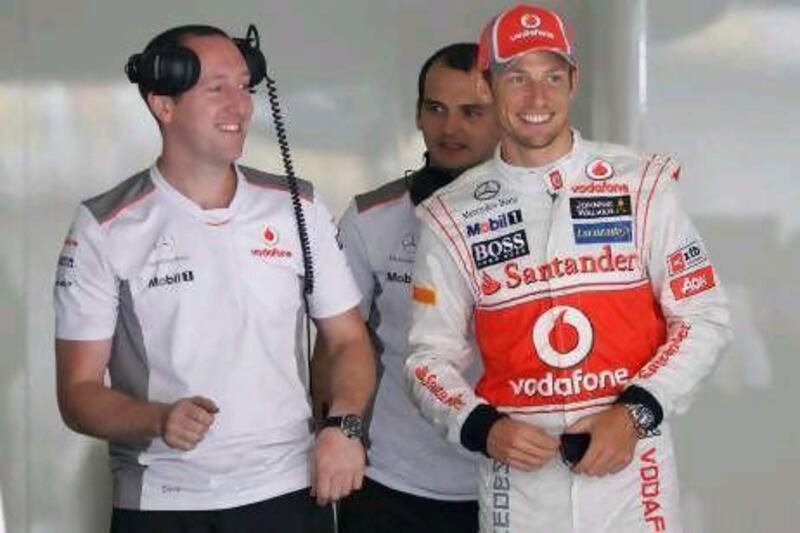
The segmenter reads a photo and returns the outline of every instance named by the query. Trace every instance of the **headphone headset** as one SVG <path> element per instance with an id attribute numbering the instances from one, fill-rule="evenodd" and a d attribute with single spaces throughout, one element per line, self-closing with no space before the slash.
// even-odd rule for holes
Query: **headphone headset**
<path id="1" fill-rule="evenodd" d="M 176 96 L 192 88 L 199 78 L 201 67 L 199 59 L 194 51 L 187 47 L 179 45 L 171 45 L 131 55 L 125 67 L 125 72 L 130 82 L 140 85 L 148 92 L 152 92 L 158 95 Z M 250 74 L 249 88 L 254 87 L 267 77 L 266 59 L 260 49 L 259 35 L 254 25 L 250 25 L 245 38 L 232 38 L 244 58 Z"/>

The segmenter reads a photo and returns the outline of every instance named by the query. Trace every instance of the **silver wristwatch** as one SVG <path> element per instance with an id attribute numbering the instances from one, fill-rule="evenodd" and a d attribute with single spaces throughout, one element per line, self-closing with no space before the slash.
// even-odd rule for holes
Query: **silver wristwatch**
<path id="1" fill-rule="evenodd" d="M 629 403 L 624 403 L 623 405 L 628 411 L 630 415 L 639 439 L 652 435 L 656 419 L 655 415 L 650 408 L 643 404 Z"/>

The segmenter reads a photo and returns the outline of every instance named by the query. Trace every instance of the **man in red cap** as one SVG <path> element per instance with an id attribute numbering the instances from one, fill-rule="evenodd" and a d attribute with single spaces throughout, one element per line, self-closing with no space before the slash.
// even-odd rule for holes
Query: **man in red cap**
<path id="1" fill-rule="evenodd" d="M 500 147 L 493 159 L 469 171 L 422 203 L 417 212 L 423 221 L 412 288 L 414 300 L 407 377 L 423 413 L 453 441 L 488 457 L 481 465 L 479 488 L 481 531 L 629 532 L 681 530 L 675 463 L 667 417 L 685 410 L 727 341 L 729 316 L 725 298 L 700 236 L 678 204 L 675 186 L 682 167 L 673 156 L 638 153 L 626 147 L 586 141 L 570 125 L 570 104 L 576 90 L 578 66 L 562 20 L 550 10 L 521 4 L 494 17 L 482 34 L 479 61 L 492 90 L 502 131 Z M 486 371 L 473 391 L 460 372 L 469 365 L 477 342 Z"/>

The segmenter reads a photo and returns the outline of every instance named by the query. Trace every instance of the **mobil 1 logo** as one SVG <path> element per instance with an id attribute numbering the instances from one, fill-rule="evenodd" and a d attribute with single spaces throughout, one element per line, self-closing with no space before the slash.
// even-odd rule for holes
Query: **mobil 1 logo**
<path id="1" fill-rule="evenodd" d="M 520 230 L 492 239 L 487 240 L 472 244 L 471 248 L 473 257 L 477 268 L 480 269 L 500 263 L 522 256 L 528 255 L 529 251 L 526 233 L 525 230 Z"/>

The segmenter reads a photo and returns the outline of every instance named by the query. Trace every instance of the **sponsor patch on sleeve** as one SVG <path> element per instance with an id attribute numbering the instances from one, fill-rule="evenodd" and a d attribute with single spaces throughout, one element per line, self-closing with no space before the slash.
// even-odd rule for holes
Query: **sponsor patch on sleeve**
<path id="1" fill-rule="evenodd" d="M 436 305 L 437 297 L 435 289 L 428 287 L 418 285 L 414 284 L 412 287 L 412 299 L 417 302 L 422 304 L 429 305 Z"/>
<path id="2" fill-rule="evenodd" d="M 670 282 L 671 289 L 676 300 L 680 300 L 694 296 L 713 288 L 716 286 L 716 282 L 712 266 L 707 266 L 675 279 Z"/>
<path id="3" fill-rule="evenodd" d="M 704 249 L 699 241 L 695 240 L 672 253 L 668 255 L 667 260 L 668 271 L 670 276 L 675 276 L 695 267 L 705 263 L 708 259 Z"/>

